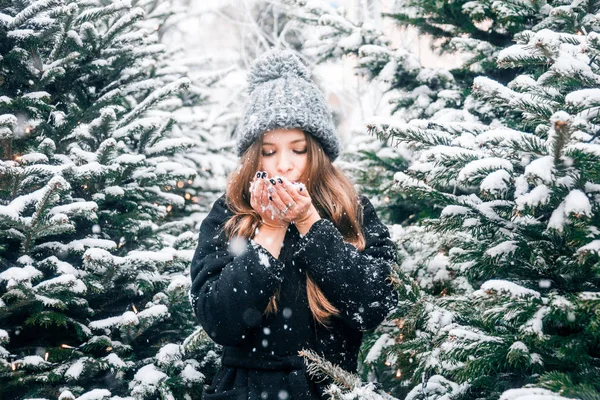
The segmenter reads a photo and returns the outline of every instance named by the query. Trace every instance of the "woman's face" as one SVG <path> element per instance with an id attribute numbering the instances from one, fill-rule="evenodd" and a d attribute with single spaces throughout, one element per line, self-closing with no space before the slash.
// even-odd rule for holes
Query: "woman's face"
<path id="1" fill-rule="evenodd" d="M 275 129 L 264 134 L 259 164 L 259 170 L 266 171 L 269 177 L 278 176 L 282 176 L 291 181 L 298 181 L 304 172 L 308 162 L 307 149 L 307 143 L 305 137 L 305 133 L 299 129 Z"/>

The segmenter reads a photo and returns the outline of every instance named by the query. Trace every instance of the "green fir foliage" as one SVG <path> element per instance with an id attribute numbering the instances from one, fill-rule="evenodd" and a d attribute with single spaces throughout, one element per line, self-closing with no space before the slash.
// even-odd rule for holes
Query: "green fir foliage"
<path id="1" fill-rule="evenodd" d="M 0 142 L 2 146 L 0 166 L 0 399 L 40 398 L 71 399 L 78 397 L 147 399 L 200 397 L 205 380 L 213 374 L 218 362 L 214 345 L 201 331 L 197 331 L 188 298 L 189 280 L 187 273 L 195 245 L 188 223 L 169 222 L 175 209 L 181 209 L 193 201 L 171 191 L 179 182 L 191 182 L 197 175 L 195 168 L 179 164 L 172 158 L 195 145 L 194 141 L 172 133 L 181 126 L 174 116 L 172 99 L 183 97 L 192 84 L 183 72 L 175 73 L 168 68 L 167 49 L 158 41 L 157 30 L 174 13 L 161 1 L 40 0 L 0 2 Z"/>

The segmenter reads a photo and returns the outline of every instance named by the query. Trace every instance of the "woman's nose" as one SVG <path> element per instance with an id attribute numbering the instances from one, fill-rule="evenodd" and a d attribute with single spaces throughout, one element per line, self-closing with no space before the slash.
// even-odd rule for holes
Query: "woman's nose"
<path id="1" fill-rule="evenodd" d="M 290 159 L 290 158 L 285 155 L 282 155 L 278 157 L 277 162 L 277 169 L 280 174 L 286 173 L 293 168 L 293 165 Z"/>

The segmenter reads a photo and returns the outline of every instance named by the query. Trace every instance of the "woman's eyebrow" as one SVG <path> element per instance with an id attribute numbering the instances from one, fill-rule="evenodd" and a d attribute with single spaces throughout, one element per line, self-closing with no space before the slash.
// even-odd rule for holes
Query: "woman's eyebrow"
<path id="1" fill-rule="evenodd" d="M 303 142 L 306 140 L 303 138 L 301 139 L 297 139 L 293 141 L 290 142 L 290 144 L 293 144 L 299 142 Z M 268 142 L 264 142 L 261 144 L 266 145 L 274 145 L 274 143 Z"/>

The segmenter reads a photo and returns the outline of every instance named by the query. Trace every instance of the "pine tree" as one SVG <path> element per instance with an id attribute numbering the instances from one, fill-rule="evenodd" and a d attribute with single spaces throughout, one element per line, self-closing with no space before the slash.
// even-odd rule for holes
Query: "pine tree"
<path id="1" fill-rule="evenodd" d="M 600 395 L 597 299 L 600 291 L 598 238 L 600 231 L 598 194 L 600 156 L 597 125 L 598 37 L 594 14 L 600 11 L 595 3 L 545 4 L 542 21 L 514 34 L 515 43 L 498 52 L 495 62 L 501 68 L 518 68 L 519 74 L 505 84 L 484 75 L 474 79 L 472 99 L 486 106 L 495 117 L 490 124 L 484 118 L 476 122 L 416 120 L 406 123 L 389 119 L 373 119 L 369 129 L 381 138 L 416 146 L 425 161 L 405 173 L 397 173 L 394 180 L 403 191 L 417 197 L 433 199 L 444 207 L 439 218 L 427 222 L 430 230 L 457 235 L 448 253 L 448 267 L 456 284 L 444 295 L 431 299 L 431 307 L 416 308 L 404 318 L 402 343 L 391 346 L 398 366 L 418 385 L 407 398 L 435 398 L 439 397 L 501 399 L 536 398 L 596 398 Z M 449 185 L 462 189 L 462 195 L 447 190 Z M 439 384 L 442 375 L 448 383 L 443 390 Z"/>
<path id="2" fill-rule="evenodd" d="M 218 359 L 206 335 L 195 329 L 188 297 L 189 279 L 186 275 L 196 239 L 181 230 L 186 223 L 165 224 L 171 211 L 184 205 L 184 198 L 167 190 L 179 181 L 190 181 L 197 172 L 172 160 L 172 155 L 194 146 L 193 142 L 171 135 L 176 122 L 167 104 L 190 87 L 189 79 L 164 65 L 165 46 L 160 44 L 155 32 L 171 14 L 160 1 L 106 3 L 102 1 L 42 0 L 3 2 L 0 6 L 0 142 L 3 148 L 0 169 L 0 398 L 73 398 L 86 394 L 95 398 L 122 396 L 141 398 L 200 396 L 205 377 L 201 371 L 214 371 Z M 165 243 L 166 236 L 176 239 Z"/>

